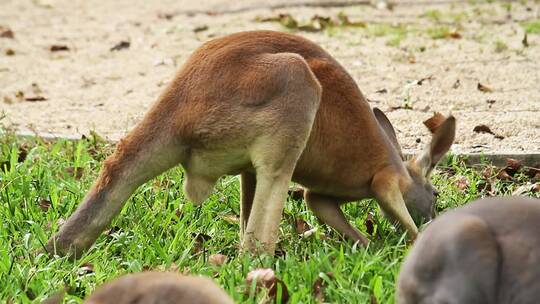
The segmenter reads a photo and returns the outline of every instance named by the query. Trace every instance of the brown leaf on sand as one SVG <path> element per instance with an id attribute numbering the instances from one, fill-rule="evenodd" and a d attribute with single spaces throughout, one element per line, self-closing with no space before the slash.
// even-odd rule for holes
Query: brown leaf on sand
<path id="1" fill-rule="evenodd" d="M 435 133 L 435 132 L 442 123 L 446 120 L 445 116 L 438 112 L 435 112 L 433 116 L 423 122 L 426 127 L 428 128 L 431 133 Z"/>
<path id="2" fill-rule="evenodd" d="M 446 38 L 455 39 L 461 39 L 462 37 L 463 36 L 459 33 L 455 31 L 451 32 L 446 35 Z"/>
<path id="3" fill-rule="evenodd" d="M 70 50 L 68 46 L 64 45 L 53 45 L 48 49 L 52 52 L 67 51 L 69 51 Z"/>
<path id="4" fill-rule="evenodd" d="M 479 125 L 478 125 L 473 128 L 473 132 L 480 133 L 486 133 L 491 134 L 495 137 L 494 138 L 501 140 L 505 138 L 504 136 L 496 134 L 486 125 L 485 124 L 481 124 Z"/>
<path id="5" fill-rule="evenodd" d="M 208 25 L 200 25 L 202 26 L 198 26 L 193 29 L 193 32 L 197 33 L 200 32 L 205 31 L 209 29 Z"/>
<path id="6" fill-rule="evenodd" d="M 287 286 L 281 280 L 276 277 L 275 273 L 272 269 L 264 268 L 260 268 L 250 271 L 247 275 L 246 280 L 245 280 L 248 287 L 255 283 L 258 288 L 268 289 L 268 296 L 276 300 L 281 299 L 280 303 L 286 303 L 289 297 Z"/>
<path id="7" fill-rule="evenodd" d="M 473 131 L 477 133 L 488 133 L 494 135 L 495 135 L 488 126 L 484 124 L 481 124 L 474 127 Z"/>
<path id="8" fill-rule="evenodd" d="M 477 89 L 482 92 L 486 93 L 490 93 L 494 91 L 490 88 L 480 83 L 477 84 Z"/>
<path id="9" fill-rule="evenodd" d="M 119 51 L 123 49 L 126 49 L 130 47 L 130 42 L 128 41 L 121 41 L 110 49 L 111 53 L 113 51 Z"/>
<path id="10" fill-rule="evenodd" d="M 46 101 L 47 99 L 46 97 L 42 96 L 27 96 L 29 97 L 25 97 L 24 100 L 29 102 L 33 102 Z"/>
<path id="11" fill-rule="evenodd" d="M 226 263 L 228 259 L 228 257 L 222 254 L 211 254 L 208 259 L 208 263 L 215 266 L 220 266 Z"/>
<path id="12" fill-rule="evenodd" d="M 8 28 L 1 26 L 0 27 L 0 38 L 14 39 L 14 34 L 12 30 Z"/>
<path id="13" fill-rule="evenodd" d="M 314 283 L 312 289 L 313 294 L 316 300 L 320 303 L 321 303 L 325 302 L 325 298 L 324 291 L 327 285 L 323 277 L 324 277 L 322 273 L 321 273 Z M 331 272 L 327 272 L 325 276 L 329 279 L 333 279 L 333 275 Z"/>

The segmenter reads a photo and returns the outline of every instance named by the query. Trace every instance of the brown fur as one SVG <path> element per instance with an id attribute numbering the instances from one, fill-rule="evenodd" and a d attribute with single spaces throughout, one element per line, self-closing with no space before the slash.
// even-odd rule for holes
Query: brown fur
<path id="1" fill-rule="evenodd" d="M 88 248 L 121 209 L 125 201 L 138 185 L 177 164 L 181 164 L 186 171 L 185 192 L 196 205 L 202 203 L 210 193 L 216 180 L 224 175 L 242 174 L 241 234 L 243 247 L 254 251 L 260 242 L 265 251 L 273 252 L 288 185 L 291 179 L 305 186 L 309 205 L 319 218 L 354 240 L 367 244 L 367 239 L 346 221 L 339 207 L 342 203 L 375 196 L 385 213 L 400 223 L 414 239 L 418 231 L 406 207 L 415 209 L 417 199 L 433 206 L 434 198 L 427 178 L 412 178 L 417 175 L 426 177 L 454 140 L 455 122 L 453 117 L 448 118 L 434 136 L 434 140 L 418 162 L 403 163 L 392 126 L 381 111 L 376 117 L 352 78 L 341 65 L 319 46 L 299 36 L 269 31 L 238 33 L 209 41 L 195 51 L 139 125 L 120 143 L 117 150 L 106 162 L 98 179 L 82 204 L 48 245 L 49 250 L 64 253 Z M 417 209 L 425 216 L 430 217 L 425 206 Z"/>
<path id="2" fill-rule="evenodd" d="M 168 272 L 143 272 L 141 273 L 131 274 L 120 277 L 99 287 L 84 303 L 89 304 L 126 304 L 141 303 L 156 304 L 160 303 L 165 304 L 223 304 L 234 303 L 230 297 L 212 280 L 204 277 L 184 276 L 176 273 Z"/>

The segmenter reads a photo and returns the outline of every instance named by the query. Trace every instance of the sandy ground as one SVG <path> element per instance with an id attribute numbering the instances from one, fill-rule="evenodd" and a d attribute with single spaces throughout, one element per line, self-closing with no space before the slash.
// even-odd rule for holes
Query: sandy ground
<path id="1" fill-rule="evenodd" d="M 366 5 L 334 8 L 306 7 L 285 8 L 274 10 L 262 8 L 233 13 L 185 13 L 193 10 L 214 12 L 277 2 L 256 0 L 245 1 L 127 0 L 103 1 L 67 0 L 0 0 L 0 30 L 12 29 L 14 38 L 0 38 L 0 110 L 5 114 L 0 123 L 20 131 L 50 132 L 67 136 L 85 134 L 92 130 L 110 139 L 119 139 L 134 126 L 193 50 L 209 39 L 238 31 L 259 29 L 288 30 L 277 22 L 258 22 L 255 17 L 270 17 L 287 12 L 300 21 L 306 21 L 314 15 L 334 17 L 342 10 L 352 21 L 364 21 L 368 27 L 339 27 L 315 33 L 297 32 L 322 45 L 348 69 L 372 104 L 385 110 L 397 130 L 402 146 L 408 150 L 420 150 L 429 140 L 428 132 L 421 123 L 436 111 L 454 114 L 458 119 L 458 132 L 454 151 L 459 152 L 495 151 L 500 152 L 540 152 L 540 34 L 528 34 L 528 48 L 522 42 L 524 35 L 523 23 L 538 20 L 540 6 L 539 2 L 513 3 L 510 11 L 500 2 L 477 4 L 461 3 L 428 4 L 412 1 L 397 3 L 393 10 L 380 10 Z M 491 134 L 473 133 L 474 126 L 485 123 L 500 139 Z M 461 36 L 434 39 L 434 33 L 441 30 Z M 130 41 L 130 47 L 117 51 L 110 50 L 121 41 Z M 52 45 L 68 46 L 68 51 L 50 51 Z M 493 92 L 478 91 L 478 82 L 489 87 Z M 414 109 L 391 109 L 406 103 Z M 27 101 L 34 97 L 46 97 L 43 101 Z"/>

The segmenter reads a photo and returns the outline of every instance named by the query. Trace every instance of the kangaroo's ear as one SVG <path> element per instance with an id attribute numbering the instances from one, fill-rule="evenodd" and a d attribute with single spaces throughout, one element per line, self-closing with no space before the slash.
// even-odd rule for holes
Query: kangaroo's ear
<path id="1" fill-rule="evenodd" d="M 431 143 L 429 145 L 425 150 L 416 160 L 417 164 L 422 170 L 425 176 L 429 175 L 436 165 L 449 150 L 455 138 L 456 120 L 453 116 L 450 116 L 433 128 L 428 127 L 433 134 Z"/>
<path id="2" fill-rule="evenodd" d="M 382 128 L 390 141 L 395 148 L 398 152 L 402 160 L 404 159 L 401 149 L 400 145 L 399 145 L 395 131 L 391 123 L 387 117 L 380 109 L 375 107 L 374 109 L 373 107 L 373 112 L 379 124 Z"/>

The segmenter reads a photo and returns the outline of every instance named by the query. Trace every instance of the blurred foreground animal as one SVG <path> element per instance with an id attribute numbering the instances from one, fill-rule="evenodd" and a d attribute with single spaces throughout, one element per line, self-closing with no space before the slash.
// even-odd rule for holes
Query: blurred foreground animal
<path id="1" fill-rule="evenodd" d="M 476 201 L 446 213 L 432 222 L 420 236 L 402 266 L 398 281 L 397 304 L 448 303 L 502 304 L 509 303 L 539 303 L 540 299 L 540 200 L 521 197 L 507 197 L 505 198 L 489 198 Z"/>
<path id="2" fill-rule="evenodd" d="M 224 175 L 241 175 L 240 235 L 242 248 L 251 252 L 263 250 L 273 254 L 278 236 L 279 226 L 289 184 L 292 180 L 304 186 L 306 202 L 319 219 L 353 240 L 367 245 L 368 240 L 346 220 L 340 208 L 343 203 L 374 197 L 386 215 L 401 225 L 413 240 L 419 231 L 409 211 L 428 220 L 434 215 L 435 191 L 429 181 L 430 173 L 452 144 L 455 134 L 455 119 L 451 117 L 441 119 L 433 130 L 433 139 L 424 152 L 409 161 L 404 161 L 393 127 L 381 110 L 371 108 L 352 78 L 339 63 L 318 45 L 300 36 L 272 31 L 254 31 L 237 33 L 209 41 L 195 51 L 141 121 L 118 145 L 115 152 L 105 162 L 97 180 L 75 212 L 48 243 L 47 251 L 60 254 L 73 253 L 78 255 L 90 246 L 121 210 L 126 201 L 141 184 L 179 164 L 185 169 L 184 191 L 193 203 L 202 204 L 211 193 L 217 180 Z"/>
<path id="3" fill-rule="evenodd" d="M 131 304 L 135 303 L 160 304 L 230 304 L 234 303 L 230 297 L 212 280 L 204 277 L 186 276 L 170 272 L 143 272 L 123 276 L 101 286 L 83 303 L 88 304 Z"/>

